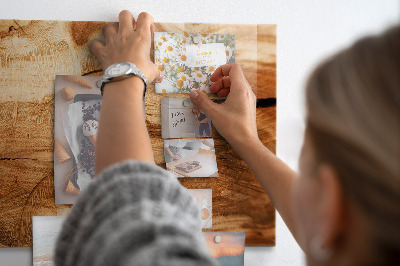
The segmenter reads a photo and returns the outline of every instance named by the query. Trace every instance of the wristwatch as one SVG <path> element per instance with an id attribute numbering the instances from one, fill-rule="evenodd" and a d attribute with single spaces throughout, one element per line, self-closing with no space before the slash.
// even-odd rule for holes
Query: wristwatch
<path id="1" fill-rule="evenodd" d="M 119 81 L 133 76 L 137 76 L 141 78 L 143 80 L 144 84 L 144 92 L 143 96 L 144 98 L 146 92 L 147 86 L 147 80 L 145 76 L 141 70 L 134 64 L 129 62 L 119 62 L 121 63 L 116 63 L 109 66 L 105 71 L 103 76 L 101 80 L 98 80 L 96 84 L 99 89 L 100 87 L 101 91 L 101 95 L 103 95 L 103 89 L 105 84 L 114 81 Z"/>

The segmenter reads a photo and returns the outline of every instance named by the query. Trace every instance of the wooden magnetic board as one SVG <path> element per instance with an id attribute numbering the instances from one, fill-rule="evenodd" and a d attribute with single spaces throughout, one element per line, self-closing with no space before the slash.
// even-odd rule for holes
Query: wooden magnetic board
<path id="1" fill-rule="evenodd" d="M 56 74 L 83 75 L 101 75 L 100 64 L 88 50 L 87 43 L 93 38 L 100 38 L 104 22 L 33 21 L 11 20 L 0 20 L 0 193 L 0 247 L 32 246 L 32 216 L 47 215 L 56 215 L 60 205 L 54 205 L 53 172 L 54 79 Z M 201 178 L 184 178 L 179 180 L 186 188 L 213 188 L 213 227 L 210 231 L 246 231 L 246 246 L 275 245 L 275 209 L 258 182 L 245 164 L 221 136 L 213 129 L 219 177 Z M 156 31 L 207 33 L 228 33 L 236 35 L 236 62 L 242 65 L 245 74 L 258 98 L 276 98 L 276 25 L 245 25 L 156 23 Z M 154 86 L 150 86 L 146 98 L 146 120 L 152 141 L 155 160 L 158 165 L 165 167 L 161 134 L 160 101 L 161 97 L 182 97 L 182 95 L 160 95 L 154 93 Z M 261 140 L 269 149 L 275 152 L 276 135 L 276 106 L 257 109 L 258 134 Z"/>

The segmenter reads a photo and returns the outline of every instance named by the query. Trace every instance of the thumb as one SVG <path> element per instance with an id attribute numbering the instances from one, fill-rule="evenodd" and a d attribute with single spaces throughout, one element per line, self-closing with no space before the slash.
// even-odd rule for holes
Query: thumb
<path id="1" fill-rule="evenodd" d="M 204 111 L 205 111 L 207 115 L 211 118 L 210 114 L 214 113 L 210 110 L 214 108 L 215 104 L 216 105 L 205 93 L 198 90 L 192 90 L 190 93 L 190 97 L 193 103 L 194 103 L 200 108 Z"/>

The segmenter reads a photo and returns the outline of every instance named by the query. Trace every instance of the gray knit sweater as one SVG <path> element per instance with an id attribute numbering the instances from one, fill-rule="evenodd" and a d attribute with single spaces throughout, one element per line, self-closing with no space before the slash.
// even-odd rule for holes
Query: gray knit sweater
<path id="1" fill-rule="evenodd" d="M 188 190 L 181 186 L 175 177 L 165 170 L 153 164 L 134 161 L 126 161 L 110 167 L 100 174 L 80 196 L 65 221 L 61 232 L 57 241 L 54 258 L 56 265 L 72 265 L 76 266 L 101 265 L 163 265 L 167 266 L 216 265 L 215 260 L 210 257 L 204 238 L 201 232 L 200 217 L 196 201 Z"/>

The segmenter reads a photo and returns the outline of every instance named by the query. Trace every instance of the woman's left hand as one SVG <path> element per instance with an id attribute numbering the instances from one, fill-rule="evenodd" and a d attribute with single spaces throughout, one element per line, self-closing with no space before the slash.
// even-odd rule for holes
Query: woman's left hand
<path id="1" fill-rule="evenodd" d="M 90 44 L 90 48 L 93 53 L 100 61 L 104 70 L 109 66 L 115 63 L 126 62 L 134 63 L 144 74 L 148 82 L 160 82 L 163 78 L 162 74 L 154 63 L 150 59 L 151 36 L 154 32 L 154 20 L 152 16 L 145 12 L 139 14 L 137 21 L 134 19 L 130 11 L 125 10 L 120 12 L 119 17 L 119 27 L 117 28 L 114 23 L 107 24 L 104 29 L 104 34 L 106 43 L 104 44 L 94 39 Z"/>

